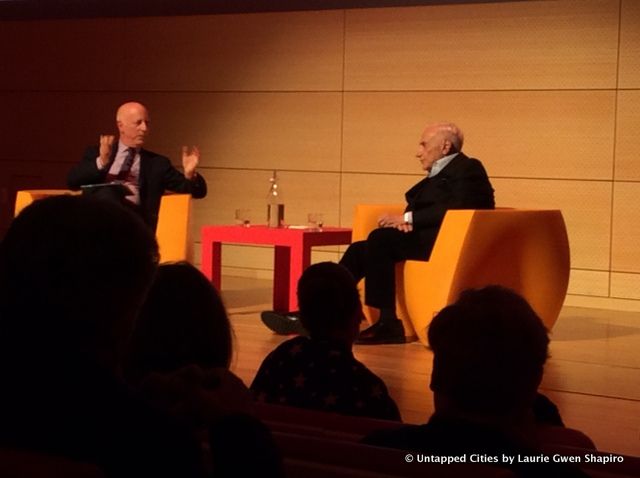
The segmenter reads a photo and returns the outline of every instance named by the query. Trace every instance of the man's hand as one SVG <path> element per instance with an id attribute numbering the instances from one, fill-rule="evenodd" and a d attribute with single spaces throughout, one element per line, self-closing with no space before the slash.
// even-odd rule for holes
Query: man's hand
<path id="1" fill-rule="evenodd" d="M 185 177 L 190 180 L 194 177 L 196 168 L 199 162 L 200 154 L 199 150 L 197 146 L 193 146 L 190 151 L 188 146 L 182 146 L 182 163 L 184 171 Z"/>
<path id="2" fill-rule="evenodd" d="M 102 167 L 106 167 L 110 161 L 112 150 L 113 144 L 116 136 L 110 135 L 100 135 L 99 148 L 99 160 L 102 166 Z"/>
<path id="3" fill-rule="evenodd" d="M 403 232 L 407 233 L 412 231 L 413 229 L 412 225 L 404 221 L 404 215 L 394 215 L 386 214 L 378 217 L 378 223 L 379 227 L 388 228 L 395 228 Z"/>

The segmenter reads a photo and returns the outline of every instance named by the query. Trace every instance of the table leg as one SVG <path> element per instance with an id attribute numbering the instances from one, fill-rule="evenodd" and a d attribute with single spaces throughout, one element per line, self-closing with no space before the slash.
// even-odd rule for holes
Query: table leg
<path id="1" fill-rule="evenodd" d="M 201 255 L 201 270 L 205 276 L 209 279 L 219 291 L 221 287 L 221 242 L 207 240 L 203 240 L 201 247 L 202 254 Z"/>
<path id="2" fill-rule="evenodd" d="M 274 269 L 273 292 L 273 307 L 275 311 L 282 312 L 287 312 L 291 311 L 290 307 L 291 297 L 291 278 L 290 274 L 291 250 L 290 246 L 278 246 L 276 245 L 274 249 Z M 294 300 L 295 298 L 295 289 L 294 291 Z"/>
<path id="3" fill-rule="evenodd" d="M 310 265 L 311 253 L 311 248 L 301 243 L 299 244 L 295 244 L 291 249 L 291 260 L 289 264 L 288 277 L 289 275 L 289 302 L 288 306 L 290 311 L 295 311 L 299 309 L 297 301 L 297 284 L 304 270 Z"/>
<path id="4" fill-rule="evenodd" d="M 275 246 L 274 282 L 273 297 L 273 306 L 275 311 L 282 312 L 298 311 L 297 294 L 297 283 L 304 270 L 310 265 L 311 248 L 302 244 L 297 244 L 291 247 L 285 246 Z"/>

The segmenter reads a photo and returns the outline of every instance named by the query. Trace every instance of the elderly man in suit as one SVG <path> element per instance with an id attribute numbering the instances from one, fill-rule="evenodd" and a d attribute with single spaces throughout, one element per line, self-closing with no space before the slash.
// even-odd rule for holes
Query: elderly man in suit
<path id="1" fill-rule="evenodd" d="M 166 157 L 142 148 L 150 129 L 149 114 L 145 106 L 136 102 L 128 102 L 117 108 L 116 121 L 119 132 L 119 140 L 115 142 L 115 135 L 101 135 L 99 145 L 87 148 L 81 161 L 68 174 L 68 186 L 73 190 L 85 185 L 104 183 L 119 182 L 128 187 L 130 194 L 125 197 L 124 203 L 133 207 L 153 230 L 156 228 L 161 197 L 165 190 L 181 193 L 189 193 L 195 198 L 202 198 L 206 196 L 207 188 L 205 180 L 196 171 L 200 156 L 198 148 L 194 147 L 191 151 L 184 145 L 182 155 L 184 174 L 178 171 Z"/>
<path id="2" fill-rule="evenodd" d="M 359 334 L 356 344 L 405 343 L 405 336 L 402 324 L 395 312 L 395 263 L 406 260 L 428 260 L 442 221 L 448 209 L 490 209 L 494 207 L 493 189 L 481 161 L 462 154 L 463 134 L 456 125 L 449 123 L 429 124 L 423 131 L 416 156 L 427 176 L 405 193 L 407 205 L 403 215 L 384 215 L 379 218 L 379 227 L 370 234 L 366 241 L 359 241 L 350 245 L 340 262 L 358 280 L 366 277 L 365 304 L 380 309 L 380 320 Z M 263 313 L 263 322 L 274 331 L 281 333 L 300 332 L 302 328 L 293 316 L 279 316 L 274 313 Z M 428 292 L 428 283 L 424 288 Z"/>

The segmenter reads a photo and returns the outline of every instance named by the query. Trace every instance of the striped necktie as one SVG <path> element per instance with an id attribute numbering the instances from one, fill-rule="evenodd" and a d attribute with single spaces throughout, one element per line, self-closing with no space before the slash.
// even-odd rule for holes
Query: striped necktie
<path id="1" fill-rule="evenodd" d="M 136 154 L 136 148 L 127 148 L 127 154 L 119 172 L 116 177 L 117 180 L 122 180 L 122 181 L 126 180 L 132 167 L 134 158 Z"/>

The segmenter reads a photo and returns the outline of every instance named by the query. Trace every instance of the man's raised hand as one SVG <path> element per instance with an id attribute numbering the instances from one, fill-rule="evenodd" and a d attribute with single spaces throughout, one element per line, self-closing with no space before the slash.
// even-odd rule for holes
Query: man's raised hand
<path id="1" fill-rule="evenodd" d="M 115 140 L 115 135 L 100 135 L 99 148 L 99 160 L 103 167 L 106 167 L 110 161 L 112 150 L 113 144 Z"/>
<path id="2" fill-rule="evenodd" d="M 197 146 L 190 147 L 191 149 L 187 146 L 182 146 L 182 163 L 184 171 L 185 177 L 188 179 L 192 179 L 195 173 L 195 170 L 199 162 L 200 152 Z"/>

